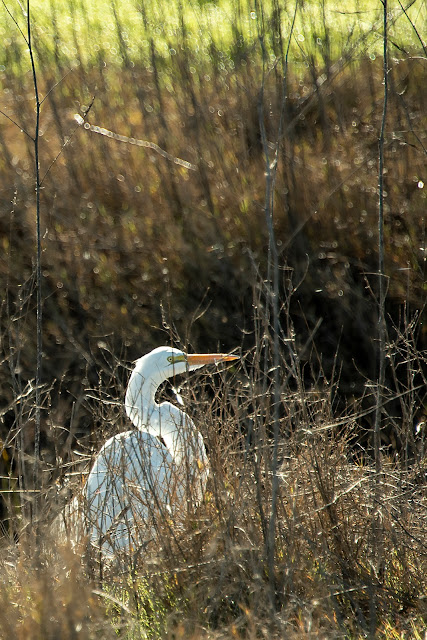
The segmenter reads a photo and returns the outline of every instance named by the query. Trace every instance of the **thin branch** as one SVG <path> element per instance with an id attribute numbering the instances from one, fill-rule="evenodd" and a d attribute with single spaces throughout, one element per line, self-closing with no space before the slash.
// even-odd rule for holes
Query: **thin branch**
<path id="1" fill-rule="evenodd" d="M 256 4 L 257 13 L 259 17 L 258 30 L 258 37 L 262 54 L 263 68 L 262 82 L 258 98 L 258 117 L 265 162 L 266 187 L 264 207 L 269 239 L 267 269 L 268 267 L 267 280 L 268 286 L 267 297 L 272 316 L 272 331 L 273 335 L 272 354 L 273 388 L 273 429 L 274 441 L 272 461 L 271 465 L 272 485 L 271 505 L 267 539 L 267 557 L 272 605 L 275 609 L 275 573 L 274 569 L 277 509 L 277 501 L 279 488 L 278 467 L 278 451 L 280 426 L 279 421 L 280 389 L 280 349 L 279 340 L 280 332 L 279 309 L 279 270 L 278 253 L 274 227 L 274 192 L 277 174 L 278 158 L 281 140 L 283 135 L 285 107 L 287 96 L 287 80 L 288 56 L 297 12 L 298 0 L 296 0 L 293 17 L 283 64 L 281 107 L 273 158 L 271 162 L 265 123 L 264 103 L 265 73 L 267 54 L 264 40 L 266 31 L 262 4 Z"/>
<path id="2" fill-rule="evenodd" d="M 384 21 L 383 82 L 384 86 L 383 105 L 383 109 L 379 141 L 379 199 L 378 222 L 378 252 L 379 306 L 378 329 L 379 346 L 378 359 L 378 374 L 377 397 L 375 421 L 375 459 L 377 472 L 381 471 L 380 452 L 380 436 L 383 393 L 385 374 L 385 361 L 386 333 L 385 310 L 385 296 L 386 290 L 384 268 L 384 188 L 384 163 L 385 129 L 387 113 L 388 91 L 388 54 L 387 31 L 387 0 L 382 0 L 384 8 Z"/>
<path id="3" fill-rule="evenodd" d="M 41 106 L 50 94 L 58 86 L 59 86 L 68 75 L 74 71 L 75 70 L 71 68 L 52 86 L 40 102 L 40 106 Z"/>
<path id="4" fill-rule="evenodd" d="M 378 146 L 379 158 L 379 197 L 378 220 L 378 278 L 379 282 L 378 315 L 378 374 L 374 428 L 375 483 L 374 488 L 375 504 L 380 504 L 381 482 L 381 434 L 384 394 L 386 351 L 386 333 L 385 306 L 386 286 L 384 268 L 384 256 L 385 252 L 384 237 L 384 154 L 385 127 L 387 115 L 388 97 L 388 13 L 387 0 L 381 0 L 383 5 L 383 110 Z M 376 629 L 377 625 L 375 575 L 381 568 L 383 561 L 383 547 L 381 531 L 381 521 L 379 511 L 375 509 L 372 523 L 373 531 L 374 559 L 376 566 L 372 566 L 372 589 L 370 601 L 370 633 L 373 639 L 376 635 Z"/>
<path id="5" fill-rule="evenodd" d="M 28 40 L 16 19 L 11 12 L 8 7 L 5 1 L 6 0 L 2 0 L 2 3 L 5 8 L 5 9 L 9 16 L 12 20 L 19 31 L 24 40 L 28 47 L 30 45 Z M 26 17 L 24 9 L 20 3 L 19 3 L 23 13 L 27 20 L 28 22 L 28 14 Z M 27 25 L 28 27 L 28 23 L 27 21 Z"/>
<path id="6" fill-rule="evenodd" d="M 63 143 L 60 150 L 50 163 L 42 178 L 41 177 L 40 186 L 44 185 L 43 184 L 45 179 L 49 173 L 51 169 L 61 155 L 65 147 L 69 144 L 76 132 L 82 124 L 79 121 L 78 123 Z M 85 122 L 87 116 L 94 102 L 95 97 L 93 97 L 89 105 L 84 112 L 82 118 L 79 114 L 79 118 L 81 118 Z"/>
<path id="7" fill-rule="evenodd" d="M 84 124 L 84 128 L 90 131 L 127 144 L 148 148 L 154 151 L 164 158 L 172 162 L 189 170 L 197 171 L 198 167 L 190 162 L 174 156 L 160 147 L 160 146 L 153 142 L 126 136 L 96 125 L 92 125 L 84 120 L 80 114 L 75 114 L 74 118 L 80 126 Z"/>
<path id="8" fill-rule="evenodd" d="M 36 216 L 36 276 L 37 298 L 37 330 L 36 380 L 35 436 L 34 445 L 34 456 L 35 460 L 34 469 L 34 484 L 36 488 L 38 484 L 40 445 L 41 419 L 41 389 L 42 367 L 42 282 L 41 259 L 41 235 L 40 212 L 40 192 L 41 188 L 40 181 L 39 150 L 40 112 L 41 105 L 39 96 L 37 75 L 33 50 L 32 45 L 32 33 L 30 9 L 30 0 L 27 0 L 27 41 L 31 64 L 36 107 L 36 116 L 34 137 L 35 167 Z"/>
<path id="9" fill-rule="evenodd" d="M 426 46 L 421 37 L 417 29 L 407 13 L 407 9 L 415 3 L 413 2 L 405 9 L 402 4 L 400 0 L 398 0 L 400 6 L 404 14 L 410 23 L 422 47 L 424 51 L 424 53 L 427 57 L 427 50 Z"/>
<path id="10" fill-rule="evenodd" d="M 277 174 L 279 151 L 283 135 L 285 111 L 287 96 L 287 76 L 289 51 L 295 23 L 298 5 L 298 0 L 296 0 L 295 7 L 284 60 L 282 84 L 281 110 L 277 134 L 274 160 L 270 166 L 264 118 L 262 117 L 261 132 L 267 167 L 266 172 L 267 185 L 266 192 L 266 214 L 269 238 L 269 264 L 272 260 L 273 277 L 271 305 L 273 317 L 273 352 L 274 384 L 274 400 L 273 423 L 274 443 L 272 465 L 272 489 L 271 510 L 268 535 L 268 540 L 270 584 L 274 587 L 274 568 L 277 510 L 277 502 L 279 489 L 278 460 L 279 435 L 280 431 L 279 416 L 280 394 L 280 359 L 279 336 L 280 331 L 279 312 L 279 271 L 278 254 L 274 228 L 274 192 Z"/>
<path id="11" fill-rule="evenodd" d="M 30 140 L 34 142 L 34 140 L 33 136 L 29 133 L 20 125 L 7 114 L 2 110 L 0 108 L 0 114 L 4 116 L 6 118 L 28 137 L 29 137 Z"/>

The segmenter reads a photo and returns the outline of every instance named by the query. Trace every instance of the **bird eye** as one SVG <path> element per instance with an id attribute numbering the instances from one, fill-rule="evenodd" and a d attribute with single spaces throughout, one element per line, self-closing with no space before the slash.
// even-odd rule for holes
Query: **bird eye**
<path id="1" fill-rule="evenodd" d="M 181 362 L 185 362 L 186 360 L 186 356 L 184 355 L 172 355 L 167 357 L 167 361 L 172 364 L 175 364 Z"/>

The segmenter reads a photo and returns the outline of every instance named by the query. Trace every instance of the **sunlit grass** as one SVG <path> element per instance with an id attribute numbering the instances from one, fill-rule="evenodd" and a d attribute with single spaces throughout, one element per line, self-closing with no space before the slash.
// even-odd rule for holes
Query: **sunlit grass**
<path id="1" fill-rule="evenodd" d="M 382 24 L 382 2 L 352 0 L 344 5 L 338 2 L 314 0 L 308 2 L 286 3 L 277 17 L 271 2 L 253 3 L 247 0 L 219 0 L 215 2 L 147 1 L 126 0 L 122 2 L 99 0 L 83 1 L 35 0 L 30 3 L 34 31 L 33 40 L 38 50 L 53 56 L 65 65 L 95 64 L 101 60 L 108 63 L 133 65 L 141 61 L 149 64 L 151 39 L 155 42 L 157 55 L 169 59 L 178 48 L 186 47 L 199 56 L 201 62 L 212 55 L 212 48 L 221 53 L 225 65 L 237 55 L 251 55 L 256 44 L 261 21 L 272 23 L 270 39 L 264 42 L 274 61 L 278 51 L 279 42 L 286 42 L 290 32 L 295 8 L 296 15 L 290 52 L 294 60 L 303 62 L 312 57 L 336 59 L 345 53 L 367 53 L 374 56 L 381 52 Z M 391 40 L 407 52 L 420 47 L 420 43 L 408 16 L 421 33 L 427 20 L 426 4 L 416 0 L 405 17 L 398 1 L 389 3 Z M 11 18 L 3 7 L 0 24 L 0 35 L 5 45 L 0 54 L 0 64 L 11 64 L 10 47 L 18 47 L 25 58 L 25 44 L 22 38 L 17 39 L 16 28 Z M 24 33 L 26 29 L 26 18 L 18 3 L 8 3 L 7 7 Z"/>

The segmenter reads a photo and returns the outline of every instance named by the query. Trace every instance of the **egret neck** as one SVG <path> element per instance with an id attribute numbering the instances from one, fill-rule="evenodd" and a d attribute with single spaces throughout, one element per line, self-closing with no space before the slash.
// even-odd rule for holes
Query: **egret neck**
<path id="1" fill-rule="evenodd" d="M 172 456 L 176 465 L 190 465 L 194 459 L 201 471 L 207 464 L 206 452 L 202 437 L 189 417 L 169 402 L 157 403 L 155 397 L 158 387 L 163 381 L 172 376 L 174 372 L 172 366 L 169 376 L 159 370 L 154 376 L 152 371 L 148 377 L 144 375 L 144 366 L 143 357 L 137 363 L 129 381 L 125 399 L 126 413 L 136 428 L 151 435 L 161 438 Z"/>

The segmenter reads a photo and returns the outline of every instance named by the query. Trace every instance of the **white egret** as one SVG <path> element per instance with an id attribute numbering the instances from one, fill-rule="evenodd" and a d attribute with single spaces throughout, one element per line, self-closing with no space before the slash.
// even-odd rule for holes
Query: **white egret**
<path id="1" fill-rule="evenodd" d="M 144 542 L 154 538 L 159 521 L 164 518 L 166 522 L 176 522 L 188 507 L 200 501 L 205 489 L 209 467 L 203 439 L 193 422 L 185 412 L 168 402 L 158 403 L 155 398 L 156 392 L 161 383 L 172 376 L 197 369 L 207 364 L 238 360 L 236 356 L 221 354 L 188 354 L 172 347 L 159 347 L 137 360 L 128 384 L 125 400 L 126 413 L 136 429 L 115 435 L 104 444 L 95 461 L 84 489 L 84 496 L 86 504 L 85 529 L 91 543 L 105 555 L 112 555 L 120 549 L 127 551 L 140 549 Z"/>

